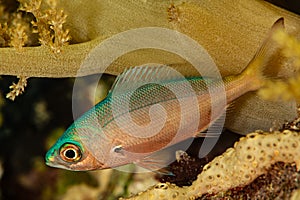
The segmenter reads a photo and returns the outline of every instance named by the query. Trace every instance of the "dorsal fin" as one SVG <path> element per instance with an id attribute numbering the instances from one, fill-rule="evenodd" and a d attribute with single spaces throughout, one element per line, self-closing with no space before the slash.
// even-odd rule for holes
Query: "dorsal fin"
<path id="1" fill-rule="evenodd" d="M 173 80 L 177 80 L 184 79 L 184 76 L 182 75 L 178 72 L 170 67 L 163 65 L 153 64 L 155 65 L 147 66 L 142 66 L 132 67 L 126 70 L 117 77 L 110 91 L 110 93 L 113 91 L 118 93 L 123 92 L 121 93 L 134 90 L 137 86 L 141 86 L 146 84 L 149 83 L 164 83 Z M 115 90 L 117 87 L 117 91 Z"/>

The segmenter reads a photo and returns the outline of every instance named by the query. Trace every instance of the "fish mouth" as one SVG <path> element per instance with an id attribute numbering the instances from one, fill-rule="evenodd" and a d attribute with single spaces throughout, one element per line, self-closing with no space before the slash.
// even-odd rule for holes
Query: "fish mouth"
<path id="1" fill-rule="evenodd" d="M 54 162 L 55 162 L 55 159 L 53 155 L 48 155 L 48 154 L 47 152 L 45 159 L 45 161 L 46 165 L 47 165 L 52 167 Z"/>
<path id="2" fill-rule="evenodd" d="M 51 158 L 46 159 L 46 160 L 45 164 L 50 167 L 62 169 L 69 170 L 71 169 L 69 168 L 64 165 L 57 162 L 56 163 L 53 157 Z"/>
<path id="3" fill-rule="evenodd" d="M 46 160 L 45 158 L 46 162 L 46 164 L 50 164 L 55 161 L 54 156 L 48 156 L 50 157 L 46 156 Z"/>
<path id="4" fill-rule="evenodd" d="M 66 166 L 62 164 L 58 161 L 57 160 L 54 155 L 54 152 L 50 151 L 46 154 L 45 161 L 45 163 L 46 165 L 51 167 L 63 169 L 70 170 L 70 169 L 66 167 Z"/>
<path id="5" fill-rule="evenodd" d="M 54 164 L 52 162 L 48 161 L 46 161 L 45 164 L 51 167 L 54 167 Z"/>

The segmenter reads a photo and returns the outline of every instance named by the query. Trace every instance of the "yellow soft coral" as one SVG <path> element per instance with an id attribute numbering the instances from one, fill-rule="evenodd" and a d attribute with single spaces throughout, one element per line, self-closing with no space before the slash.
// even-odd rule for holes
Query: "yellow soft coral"
<path id="1" fill-rule="evenodd" d="M 297 102 L 300 103 L 300 91 L 299 87 L 300 83 L 300 41 L 294 36 L 288 34 L 282 31 L 278 31 L 274 36 L 274 40 L 282 47 L 282 51 L 285 56 L 290 59 L 293 59 L 293 65 L 297 73 L 293 76 L 286 80 L 267 81 L 265 87 L 259 91 L 259 94 L 262 98 L 272 100 L 285 100 L 287 101 L 296 99 Z"/>
<path id="2" fill-rule="evenodd" d="M 28 25 L 22 18 L 22 14 L 20 13 L 15 13 L 14 15 L 13 13 L 13 18 L 10 26 L 9 27 L 8 31 L 10 39 L 9 46 L 14 47 L 17 51 L 21 52 L 23 49 L 22 47 L 27 43 L 28 39 L 28 34 L 30 31 L 29 23 Z"/>
<path id="3" fill-rule="evenodd" d="M 296 99 L 297 102 L 300 103 L 300 87 L 299 89 L 300 83 L 300 73 L 293 77 L 289 78 L 288 80 L 282 81 L 270 81 L 266 82 L 266 84 L 264 88 L 263 88 L 258 92 L 261 97 L 265 99 L 272 100 L 281 100 L 288 101 Z"/>
<path id="4" fill-rule="evenodd" d="M 21 52 L 22 48 L 28 41 L 28 33 L 30 32 L 30 28 L 29 25 L 24 17 L 22 17 L 22 13 L 19 12 L 15 13 L 9 13 L 5 11 L 4 6 L 0 4 L 0 47 L 9 47 L 7 46 L 13 47 L 19 52 Z"/>
<path id="5" fill-rule="evenodd" d="M 61 52 L 62 47 L 68 44 L 70 38 L 69 34 L 69 30 L 65 30 L 63 26 L 66 21 L 67 16 L 62 9 L 57 9 L 57 0 L 49 0 L 45 1 L 49 8 L 44 10 L 41 7 L 42 0 L 34 0 L 30 1 L 20 0 L 21 5 L 20 10 L 22 10 L 33 14 L 36 20 L 32 22 L 33 27 L 35 28 L 34 32 L 39 34 L 39 41 L 42 46 L 49 47 L 52 52 L 56 54 Z"/>
<path id="6" fill-rule="evenodd" d="M 283 31 L 278 31 L 278 32 L 274 34 L 274 39 L 278 44 L 282 46 L 284 55 L 289 58 L 293 58 L 294 60 L 294 65 L 299 71 L 300 67 L 300 41 L 294 36 L 290 35 Z"/>
<path id="7" fill-rule="evenodd" d="M 28 77 L 24 76 L 17 77 L 19 78 L 18 84 L 14 83 L 9 87 L 12 90 L 6 95 L 6 99 L 7 98 L 11 100 L 14 101 L 16 97 L 23 93 L 25 90 L 26 85 L 27 87 L 27 81 Z"/>

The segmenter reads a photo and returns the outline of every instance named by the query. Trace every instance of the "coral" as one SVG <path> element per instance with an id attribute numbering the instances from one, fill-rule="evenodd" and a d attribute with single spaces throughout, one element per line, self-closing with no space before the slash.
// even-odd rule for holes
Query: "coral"
<path id="1" fill-rule="evenodd" d="M 18 51 L 16 52 L 21 52 L 23 48 L 22 47 L 26 45 L 29 41 L 28 38 L 28 34 L 29 34 L 31 30 L 26 20 L 26 16 L 25 19 L 20 12 L 10 13 L 4 11 L 4 6 L 0 4 L 0 16 L 1 14 L 0 21 L 0 46 L 3 47 L 13 47 Z"/>
<path id="2" fill-rule="evenodd" d="M 176 21 L 179 22 L 180 20 L 180 11 L 177 5 L 176 7 L 172 2 L 171 4 L 168 8 L 167 10 L 168 14 L 168 21 L 171 22 L 175 21 L 176 23 Z"/>
<path id="3" fill-rule="evenodd" d="M 300 189 L 299 189 L 295 191 L 294 191 L 292 195 L 291 200 L 296 200 L 300 199 Z"/>
<path id="4" fill-rule="evenodd" d="M 287 164 L 280 162 L 276 163 L 269 168 L 266 173 L 262 175 L 257 178 L 251 183 L 245 187 L 241 187 L 233 188 L 225 192 L 221 192 L 214 194 L 206 194 L 196 199 L 198 200 L 205 200 L 212 199 L 216 200 L 231 199 L 290 199 L 292 194 L 295 189 L 300 188 L 300 184 L 299 180 L 300 178 L 300 174 L 297 170 L 294 164 Z"/>
<path id="5" fill-rule="evenodd" d="M 284 55 L 288 58 L 293 59 L 293 65 L 295 69 L 296 73 L 292 76 L 286 80 L 267 81 L 265 87 L 259 91 L 259 94 L 262 98 L 270 100 L 283 100 L 287 101 L 296 99 L 297 102 L 300 103 L 300 92 L 299 88 L 300 82 L 300 41 L 294 36 L 288 34 L 282 31 L 278 31 L 274 36 L 275 41 L 282 47 L 282 51 Z M 276 90 L 273 89 L 276 88 Z"/>
<path id="6" fill-rule="evenodd" d="M 41 7 L 42 0 L 35 0 L 27 2 L 22 0 L 20 0 L 21 5 L 19 9 L 33 14 L 35 18 L 35 21 L 32 21 L 32 24 L 35 29 L 34 32 L 39 34 L 39 41 L 41 45 L 50 48 L 51 51 L 56 54 L 61 53 L 62 47 L 66 46 L 71 38 L 69 35 L 69 30 L 64 30 L 63 26 L 66 21 L 67 16 L 62 9 L 57 9 L 57 4 L 56 0 L 47 0 L 46 3 L 49 8 L 45 10 L 42 10 Z"/>
<path id="7" fill-rule="evenodd" d="M 203 160 L 200 159 L 196 157 L 192 157 L 190 156 L 185 152 L 181 151 L 177 151 L 176 154 L 177 160 L 169 165 L 168 168 L 174 175 L 174 176 L 165 175 L 159 178 L 160 182 L 163 183 L 168 182 L 176 184 L 178 186 L 187 186 L 191 185 L 194 180 L 196 180 L 197 176 L 202 170 L 204 165 Z"/>
<path id="8" fill-rule="evenodd" d="M 297 118 L 297 119 L 291 122 L 286 122 L 283 126 L 281 130 L 287 130 L 296 131 L 300 132 L 300 118 Z M 300 110 L 299 107 L 298 110 Z"/>
<path id="9" fill-rule="evenodd" d="M 26 24 L 22 18 L 22 14 L 21 13 L 17 13 L 13 15 L 13 19 L 10 26 L 8 30 L 10 39 L 9 46 L 13 47 L 18 51 L 20 52 L 24 49 L 21 47 L 25 46 L 28 41 L 28 33 L 30 32 L 30 28 L 28 24 Z"/>
<path id="10" fill-rule="evenodd" d="M 294 66 L 299 69 L 300 69 L 300 41 L 295 37 L 297 36 L 290 35 L 283 31 L 278 31 L 278 32 L 274 34 L 274 40 L 283 47 L 283 50 L 282 50 L 285 56 L 289 58 L 294 58 Z"/>
<path id="11" fill-rule="evenodd" d="M 173 184 L 167 183 L 161 183 L 151 188 L 147 191 L 139 194 L 129 199 L 181 199 L 202 197 L 201 196 L 207 193 L 211 194 L 216 193 L 237 187 L 242 187 L 248 185 L 259 176 L 266 173 L 267 169 L 277 162 L 283 162 L 287 164 L 292 163 L 296 163 L 296 170 L 299 170 L 300 166 L 300 134 L 296 131 L 285 130 L 281 132 L 277 131 L 272 133 L 262 132 L 255 132 L 249 134 L 234 145 L 234 148 L 230 148 L 223 154 L 217 157 L 211 162 L 204 166 L 203 172 L 199 174 L 197 180 L 190 186 L 181 188 Z"/>
<path id="12" fill-rule="evenodd" d="M 22 76 L 18 76 L 19 80 L 17 84 L 15 83 L 14 83 L 9 87 L 11 90 L 6 96 L 6 98 L 11 99 L 13 102 L 15 99 L 15 98 L 24 92 L 25 88 L 27 85 L 27 81 L 28 77 Z"/>
<path id="13" fill-rule="evenodd" d="M 8 39 L 9 41 L 8 28 L 7 23 L 3 23 L 5 24 L 0 24 L 0 45 L 1 47 L 9 45 L 7 43 Z"/>
<path id="14" fill-rule="evenodd" d="M 9 18 L 10 16 L 8 12 L 5 12 L 5 8 L 2 4 L 1 6 L 1 1 L 0 3 L 0 47 L 7 47 L 10 38 L 8 28 L 8 24 Z"/>
<path id="15" fill-rule="evenodd" d="M 300 92 L 299 88 L 300 80 L 300 74 L 295 75 L 297 76 L 292 77 L 287 80 L 285 80 L 279 81 L 281 80 L 273 81 L 267 81 L 265 85 L 258 93 L 262 98 L 269 100 L 277 100 L 290 101 L 295 99 L 299 104 L 300 102 Z M 276 90 L 273 89 L 276 88 Z"/>

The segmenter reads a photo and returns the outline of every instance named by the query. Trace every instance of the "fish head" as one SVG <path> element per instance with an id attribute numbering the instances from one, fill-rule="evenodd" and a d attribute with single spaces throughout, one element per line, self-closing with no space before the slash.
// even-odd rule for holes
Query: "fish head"
<path id="1" fill-rule="evenodd" d="M 71 126 L 58 140 L 49 150 L 46 154 L 45 159 L 47 165 L 52 167 L 75 171 L 82 171 L 108 168 L 104 163 L 100 162 L 101 158 L 100 160 L 87 146 L 89 145 L 82 139 L 78 131 L 83 129 L 77 129 Z M 101 149 L 98 150 L 101 151 Z"/>

